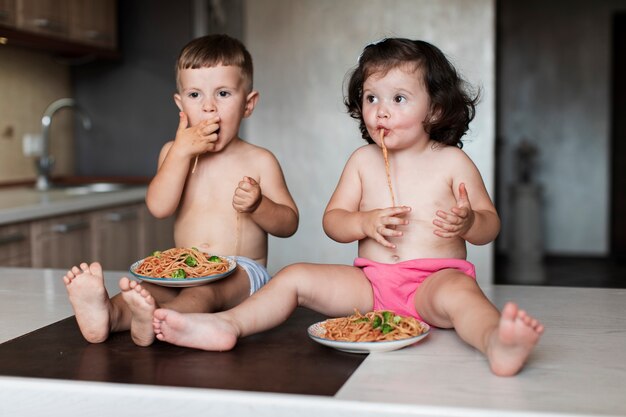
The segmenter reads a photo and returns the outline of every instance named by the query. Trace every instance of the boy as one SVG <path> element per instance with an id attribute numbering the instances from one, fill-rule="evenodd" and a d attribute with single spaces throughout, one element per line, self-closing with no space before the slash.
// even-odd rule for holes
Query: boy
<path id="1" fill-rule="evenodd" d="M 154 340 L 152 322 L 154 310 L 160 306 L 183 312 L 213 312 L 233 307 L 264 285 L 270 279 L 266 269 L 268 247 L 267 234 L 284 237 L 294 235 L 298 225 L 298 210 L 288 190 L 279 163 L 270 151 L 243 141 L 238 135 L 242 119 L 251 116 L 260 94 L 253 90 L 252 58 L 242 43 L 225 35 L 210 35 L 193 40 L 183 48 L 177 62 L 177 91 L 173 98 L 180 111 L 180 120 L 175 140 L 165 144 L 160 153 L 158 171 L 148 187 L 146 202 L 151 213 L 160 219 L 176 213 L 174 236 L 177 247 L 197 247 L 208 253 L 237 256 L 238 268 L 229 277 L 204 286 L 179 289 L 132 281 L 125 277 L 120 280 L 121 293 L 110 299 L 105 289 L 100 263 L 75 265 L 63 278 L 83 336 L 92 343 L 104 342 L 110 332 L 130 330 L 133 341 L 139 346 L 149 346 Z"/>

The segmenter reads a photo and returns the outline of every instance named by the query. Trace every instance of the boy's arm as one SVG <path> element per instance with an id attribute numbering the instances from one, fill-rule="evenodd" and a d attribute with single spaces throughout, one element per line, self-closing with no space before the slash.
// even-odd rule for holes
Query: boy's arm
<path id="1" fill-rule="evenodd" d="M 297 231 L 299 220 L 299 215 L 297 207 L 287 187 L 281 167 L 275 157 L 269 151 L 257 160 L 260 167 L 260 178 L 258 183 L 254 178 L 246 177 L 240 182 L 233 199 L 233 205 L 237 211 L 248 212 L 252 220 L 267 233 L 279 237 L 289 237 Z M 257 195 L 252 206 L 244 202 L 251 195 Z"/>
<path id="2" fill-rule="evenodd" d="M 189 170 L 192 158 L 196 155 L 212 150 L 215 146 L 214 142 L 218 139 L 214 132 L 218 127 L 216 118 L 204 121 L 192 127 L 188 127 L 188 120 L 185 112 L 179 112 L 180 117 L 175 140 L 165 144 L 160 153 L 157 173 L 150 183 L 146 195 L 146 203 L 150 212 L 157 218 L 164 218 L 174 214 L 178 207 Z"/>
<path id="3" fill-rule="evenodd" d="M 190 164 L 190 159 L 179 153 L 174 148 L 173 141 L 165 144 L 160 153 L 157 173 L 148 186 L 146 197 L 146 203 L 151 214 L 158 218 L 164 218 L 173 215 L 177 210 L 183 191 Z"/>

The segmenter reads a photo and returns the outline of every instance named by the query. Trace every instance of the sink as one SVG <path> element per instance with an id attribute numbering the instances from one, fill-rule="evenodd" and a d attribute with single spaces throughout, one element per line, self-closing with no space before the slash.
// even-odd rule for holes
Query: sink
<path id="1" fill-rule="evenodd" d="M 126 190 L 136 187 L 138 185 L 120 183 L 104 182 L 100 182 L 96 183 L 92 183 L 76 185 L 74 184 L 70 185 L 58 184 L 54 184 L 51 190 L 57 190 L 69 195 L 85 195 L 97 193 L 102 193 Z"/>

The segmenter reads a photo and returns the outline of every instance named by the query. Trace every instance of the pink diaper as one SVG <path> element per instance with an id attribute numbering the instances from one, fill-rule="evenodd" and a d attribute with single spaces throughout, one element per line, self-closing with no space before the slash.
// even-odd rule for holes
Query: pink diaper
<path id="1" fill-rule="evenodd" d="M 372 285 L 374 296 L 374 310 L 390 310 L 397 314 L 405 316 L 412 316 L 422 321 L 415 308 L 414 297 L 417 290 L 422 283 L 435 272 L 445 269 L 456 269 L 475 279 L 476 277 L 474 265 L 466 260 L 449 258 L 416 259 L 393 264 L 378 263 L 364 258 L 355 258 L 354 266 L 362 268 L 365 275 Z"/>

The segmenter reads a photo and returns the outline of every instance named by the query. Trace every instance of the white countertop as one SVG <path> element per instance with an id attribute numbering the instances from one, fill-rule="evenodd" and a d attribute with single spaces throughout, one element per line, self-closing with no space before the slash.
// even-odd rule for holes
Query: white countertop
<path id="1" fill-rule="evenodd" d="M 368 417 L 393 415 L 412 416 L 626 416 L 626 289 L 588 289 L 545 287 L 495 286 L 485 291 L 499 307 L 512 298 L 545 322 L 547 330 L 525 369 L 517 377 L 503 378 L 492 375 L 482 355 L 460 342 L 453 331 L 434 329 L 428 337 L 416 345 L 395 352 L 371 354 L 334 397 L 245 392 L 205 389 L 149 386 L 26 378 L 0 377 L 0 415 L 95 416 L 106 415 L 127 416 L 246 416 L 351 416 Z M 65 271 L 18 268 L 0 268 L 0 343 L 72 315 L 61 277 Z M 107 285 L 113 295 L 121 272 L 110 272 L 106 275 Z"/>
<path id="2" fill-rule="evenodd" d="M 124 190 L 83 195 L 72 194 L 62 190 L 38 191 L 31 187 L 14 187 L 0 188 L 0 225 L 27 221 L 70 213 L 97 209 L 101 207 L 144 201 L 147 186 L 134 186 Z"/>

